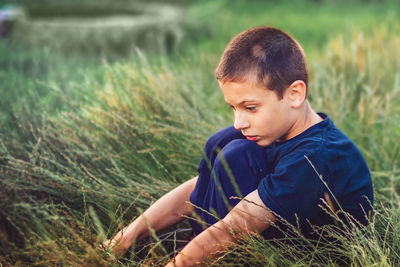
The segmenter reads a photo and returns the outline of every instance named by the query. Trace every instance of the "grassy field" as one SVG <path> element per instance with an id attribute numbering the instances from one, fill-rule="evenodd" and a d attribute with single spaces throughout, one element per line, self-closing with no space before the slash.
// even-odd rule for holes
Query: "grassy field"
<path id="1" fill-rule="evenodd" d="M 270 25 L 279 27 L 294 35 L 304 46 L 308 56 L 311 75 L 310 100 L 317 111 L 324 111 L 358 146 L 368 162 L 372 173 L 376 200 L 375 213 L 368 227 L 358 231 L 348 230 L 341 233 L 332 226 L 325 231 L 339 238 L 343 245 L 339 247 L 324 243 L 310 244 L 299 235 L 297 245 L 283 244 L 278 248 L 256 237 L 246 237 L 228 253 L 210 261 L 210 265 L 221 266 L 243 265 L 256 266 L 336 266 L 338 262 L 355 266 L 400 266 L 400 174 L 399 167 L 400 109 L 400 41 L 399 8 L 394 1 L 291 1 L 280 3 L 259 1 L 193 1 L 187 4 L 187 35 L 179 50 L 170 55 L 141 52 L 120 57 L 93 56 L 14 46 L 0 39 L 0 76 L 2 82 L 0 104 L 0 263 L 4 266 L 107 265 L 138 266 L 145 264 L 157 266 L 169 259 L 156 244 L 141 259 L 132 254 L 127 258 L 107 260 L 108 256 L 97 247 L 97 243 L 123 227 L 165 192 L 194 175 L 207 137 L 219 128 L 231 124 L 232 114 L 224 102 L 213 73 L 223 48 L 235 34 L 251 26 Z"/>

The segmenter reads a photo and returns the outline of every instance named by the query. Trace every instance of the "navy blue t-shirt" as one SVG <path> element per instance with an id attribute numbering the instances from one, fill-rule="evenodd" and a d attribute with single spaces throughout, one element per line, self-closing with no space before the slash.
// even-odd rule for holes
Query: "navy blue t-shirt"
<path id="1" fill-rule="evenodd" d="M 305 235 L 309 235 L 311 230 L 309 223 L 313 225 L 322 225 L 330 223 L 332 218 L 321 207 L 329 210 L 328 204 L 337 212 L 342 209 L 350 214 L 359 222 L 366 224 L 366 216 L 372 208 L 373 198 L 373 188 L 370 173 L 364 158 L 351 140 L 341 132 L 325 114 L 319 114 L 324 120 L 291 139 L 284 142 L 275 142 L 269 147 L 273 172 L 262 179 L 258 187 L 259 196 L 269 209 L 291 224 L 300 227 Z"/>
<path id="2" fill-rule="evenodd" d="M 324 225 L 332 222 L 332 216 L 322 209 L 328 210 L 327 203 L 334 211 L 343 210 L 347 212 L 362 224 L 366 224 L 366 215 L 372 209 L 373 197 L 373 188 L 370 173 L 364 158 L 351 140 L 341 132 L 325 114 L 319 113 L 323 120 L 300 134 L 284 142 L 275 142 L 269 146 L 264 148 L 266 157 L 266 168 L 269 172 L 254 189 L 258 189 L 259 196 L 268 208 L 277 215 L 279 226 L 283 220 L 299 227 L 305 236 L 311 236 L 312 229 L 309 225 Z M 208 202 L 198 198 L 204 198 L 206 194 L 199 194 L 201 188 L 208 188 L 211 181 L 204 179 L 199 179 L 195 189 L 191 196 L 191 202 L 196 204 Z M 270 238 L 282 236 L 282 230 L 275 227 L 270 227 L 263 233 L 265 237 Z M 204 169 L 204 166 L 199 166 L 199 170 Z M 208 207 L 200 207 L 208 211 Z M 225 203 L 219 203 L 222 207 Z M 219 205 L 215 202 L 214 207 Z M 210 221 L 205 223 L 215 223 Z"/>

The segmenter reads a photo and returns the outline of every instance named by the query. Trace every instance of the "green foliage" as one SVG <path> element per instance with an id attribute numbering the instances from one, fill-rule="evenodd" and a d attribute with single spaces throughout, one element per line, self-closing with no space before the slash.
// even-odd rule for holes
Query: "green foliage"
<path id="1" fill-rule="evenodd" d="M 202 0 L 189 7 L 188 18 L 198 25 L 202 25 L 202 29 L 195 31 L 197 37 L 196 42 L 197 50 L 203 52 L 221 53 L 226 45 L 234 35 L 250 27 L 262 25 L 275 26 L 292 34 L 303 46 L 308 57 L 318 56 L 319 53 L 330 39 L 340 34 L 349 37 L 353 31 L 362 31 L 366 33 L 371 33 L 378 26 L 392 23 L 398 21 L 399 17 L 398 8 L 398 3 L 388 3 L 391 1 L 364 1 L 360 0 L 348 1 L 302 0 L 286 1 L 268 1 L 258 0 L 249 2 L 244 0 L 222 1 Z M 209 30 L 204 33 L 204 28 Z"/>
<path id="2" fill-rule="evenodd" d="M 35 47 L 45 47 L 66 53 L 98 54 L 102 53 L 120 55 L 127 55 L 137 48 L 153 51 L 171 52 L 176 50 L 181 41 L 184 30 L 182 12 L 181 8 L 163 4 L 146 5 L 135 2 L 118 1 L 92 4 L 95 2 L 71 3 L 50 3 L 41 5 L 37 3 L 27 3 L 21 7 L 21 15 L 11 22 L 9 37 L 14 44 Z"/>
<path id="3" fill-rule="evenodd" d="M 319 230 L 338 239 L 342 245 L 326 242 L 310 243 L 300 235 L 295 236 L 295 242 L 281 242 L 279 247 L 256 236 L 242 236 L 238 245 L 216 258 L 209 260 L 212 265 L 287 266 L 337 266 L 338 262 L 347 265 L 365 265 L 399 266 L 400 261 L 400 184 L 398 140 L 400 136 L 399 119 L 399 68 L 400 52 L 399 25 L 392 22 L 399 15 L 388 11 L 388 5 L 372 3 L 364 6 L 354 1 L 346 11 L 328 1 L 298 1 L 293 5 L 259 1 L 251 5 L 243 1 L 222 2 L 212 1 L 196 1 L 189 6 L 189 18 L 194 21 L 188 41 L 182 55 L 145 55 L 140 52 L 127 59 L 106 60 L 87 56 L 67 56 L 47 50 L 38 50 L 14 47 L 5 42 L 0 43 L 0 75 L 2 82 L 0 105 L 0 262 L 4 265 L 123 265 L 160 264 L 169 258 L 157 244 L 151 247 L 149 254 L 141 259 L 132 254 L 130 258 L 107 260 L 108 256 L 96 245 L 106 236 L 110 236 L 129 222 L 158 197 L 195 174 L 202 147 L 207 137 L 216 130 L 231 123 L 231 115 L 218 89 L 213 72 L 223 47 L 232 35 L 250 26 L 261 24 L 272 24 L 293 33 L 309 49 L 311 77 L 310 99 L 314 109 L 327 112 L 336 124 L 353 139 L 366 158 L 372 171 L 377 203 L 370 224 L 361 230 L 350 228 L 340 231 L 333 226 Z M 374 17 L 370 18 L 372 7 L 379 7 Z M 314 10 L 312 22 L 309 15 L 307 9 Z M 345 30 L 349 24 L 358 30 Z"/>
<path id="4" fill-rule="evenodd" d="M 101 80 L 87 80 L 82 86 L 83 90 L 91 90 L 96 93 L 79 111 L 64 113 L 52 118 L 47 118 L 39 125 L 35 125 L 30 122 L 22 122 L 19 130 L 25 138 L 23 146 L 13 143 L 2 142 L 1 157 L 2 163 L 0 198 L 4 200 L 1 204 L 2 222 L 6 240 L 26 249 L 33 244 L 57 240 L 67 234 L 81 235 L 89 229 L 94 230 L 87 206 L 92 205 L 103 224 L 114 221 L 108 230 L 114 232 L 116 227 L 120 227 L 122 218 L 129 221 L 152 201 L 171 189 L 173 185 L 186 179 L 195 173 L 196 166 L 201 154 L 201 147 L 204 139 L 218 128 L 207 121 L 215 109 L 206 100 L 219 92 L 206 87 L 206 83 L 190 84 L 195 80 L 207 82 L 206 73 L 203 69 L 193 72 L 193 67 L 189 68 L 184 64 L 178 69 L 165 64 L 154 68 L 144 58 L 142 62 L 110 66 Z M 75 229 L 70 227 L 69 223 L 59 219 L 65 217 L 64 212 L 80 224 L 79 233 L 67 233 Z M 96 238 L 92 232 L 92 238 L 82 245 L 93 246 Z M 34 263 L 38 260 L 38 254 L 25 256 Z M 53 253 L 44 245 L 42 253 Z M 210 66 L 206 62 L 198 66 Z M 19 229 L 31 229 L 28 232 Z M 9 237 L 8 233 L 17 234 Z M 62 262 L 62 258 L 56 258 Z"/>

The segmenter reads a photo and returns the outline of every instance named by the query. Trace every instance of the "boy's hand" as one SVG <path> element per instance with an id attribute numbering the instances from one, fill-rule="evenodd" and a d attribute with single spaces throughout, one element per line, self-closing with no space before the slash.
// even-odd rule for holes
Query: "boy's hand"
<path id="1" fill-rule="evenodd" d="M 121 233 L 120 232 L 111 239 L 107 240 L 100 244 L 99 245 L 101 248 L 107 251 L 112 251 L 114 255 L 118 256 L 122 256 L 125 255 L 129 248 L 130 248 L 131 244 L 125 241 Z"/>
<path id="2" fill-rule="evenodd" d="M 271 223 L 276 221 L 276 217 L 265 205 L 258 195 L 258 190 L 256 189 L 239 202 L 224 218 L 213 225 L 209 227 L 198 235 L 186 245 L 180 253 L 175 257 L 174 261 L 169 262 L 166 267 L 175 266 L 179 267 L 184 266 L 192 266 L 196 264 L 203 264 L 204 259 L 228 247 L 235 242 L 235 238 L 233 237 L 231 232 L 234 231 L 245 234 L 252 234 L 259 233 L 265 230 Z"/>

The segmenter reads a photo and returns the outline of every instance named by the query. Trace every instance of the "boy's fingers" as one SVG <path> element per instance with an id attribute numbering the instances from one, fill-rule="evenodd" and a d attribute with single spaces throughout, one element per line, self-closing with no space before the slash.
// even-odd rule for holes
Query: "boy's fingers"
<path id="1" fill-rule="evenodd" d="M 115 245 L 115 242 L 112 242 L 112 240 L 106 240 L 106 241 L 99 243 L 98 246 L 100 249 L 107 250 L 111 248 L 112 248 L 113 244 L 114 243 Z"/>
<path id="2" fill-rule="evenodd" d="M 116 260 L 116 258 L 113 252 L 110 251 L 112 241 L 111 240 L 107 240 L 107 241 L 102 242 L 98 244 L 98 247 L 105 252 L 107 256 L 106 260 L 110 262 Z"/>
<path id="3" fill-rule="evenodd" d="M 106 250 L 108 247 L 108 241 L 104 241 L 106 242 L 102 242 L 98 244 L 98 247 L 101 249 Z"/>

